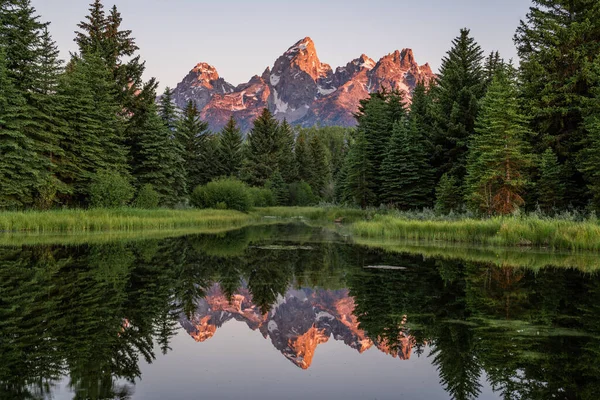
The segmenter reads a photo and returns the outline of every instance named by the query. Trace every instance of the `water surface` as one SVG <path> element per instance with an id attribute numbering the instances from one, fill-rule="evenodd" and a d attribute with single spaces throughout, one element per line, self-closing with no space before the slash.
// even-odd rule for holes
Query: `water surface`
<path id="1" fill-rule="evenodd" d="M 448 255 L 399 246 L 373 243 L 361 244 L 325 229 L 295 224 L 252 227 L 217 235 L 193 235 L 168 239 L 134 240 L 65 246 L 52 244 L 0 247 L 0 399 L 304 399 L 308 398 L 381 399 L 597 399 L 600 392 L 600 277 L 584 267 L 588 258 L 568 264 L 573 259 L 546 254 L 492 257 L 468 250 Z"/>

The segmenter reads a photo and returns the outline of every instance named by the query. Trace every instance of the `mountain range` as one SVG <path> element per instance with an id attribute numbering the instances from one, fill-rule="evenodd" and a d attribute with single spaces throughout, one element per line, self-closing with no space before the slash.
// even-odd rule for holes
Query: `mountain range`
<path id="1" fill-rule="evenodd" d="M 177 86 L 173 93 L 174 102 L 183 109 L 190 100 L 194 101 L 201 112 L 201 117 L 208 122 L 212 130 L 220 130 L 232 115 L 244 131 L 248 131 L 253 121 L 266 106 L 280 120 L 286 119 L 294 125 L 307 126 L 322 125 L 355 126 L 354 113 L 358 110 L 359 102 L 371 93 L 384 88 L 405 91 L 408 99 L 417 82 L 423 80 L 427 82 L 435 76 L 428 64 L 418 65 L 411 49 L 398 50 L 383 57 L 376 62 L 364 54 L 345 65 L 334 70 L 327 64 L 320 62 L 313 39 L 306 37 L 296 43 L 277 59 L 272 67 L 267 67 L 262 74 L 253 76 L 249 82 L 235 86 L 224 80 L 213 66 L 204 62 L 197 64 Z"/>
<path id="2" fill-rule="evenodd" d="M 290 289 L 284 296 L 280 295 L 277 302 L 267 313 L 263 314 L 258 306 L 253 303 L 251 294 L 247 288 L 242 287 L 229 299 L 223 293 L 219 285 L 215 284 L 207 291 L 206 295 L 199 303 L 196 311 L 189 319 L 183 315 L 180 319 L 180 324 L 195 341 L 204 342 L 214 336 L 220 326 L 231 320 L 245 322 L 250 330 L 258 331 L 265 339 L 269 338 L 273 346 L 295 365 L 303 369 L 309 369 L 318 345 L 326 342 L 332 337 L 361 353 L 373 347 L 395 358 L 405 360 L 410 358 L 414 339 L 403 330 L 399 332 L 398 341 L 399 345 L 392 348 L 386 344 L 385 340 L 379 340 L 368 337 L 365 331 L 361 329 L 357 318 L 354 314 L 355 304 L 347 289 L 339 290 L 309 289 Z"/>

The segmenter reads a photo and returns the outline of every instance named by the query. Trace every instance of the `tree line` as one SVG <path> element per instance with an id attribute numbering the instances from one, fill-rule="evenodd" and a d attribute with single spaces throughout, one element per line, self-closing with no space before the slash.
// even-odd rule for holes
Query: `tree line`
<path id="1" fill-rule="evenodd" d="M 171 91 L 168 87 L 157 102 L 157 80 L 142 81 L 145 66 L 131 32 L 122 28 L 122 18 L 116 6 L 106 11 L 101 1 L 96 0 L 90 5 L 89 14 L 78 26 L 75 39 L 79 49 L 64 66 L 48 29 L 50 24 L 41 21 L 29 0 L 2 0 L 0 4 L 0 129 L 2 152 L 0 163 L 0 209 L 52 208 L 58 206 L 120 206 L 136 197 L 133 204 L 170 207 L 187 203 L 194 189 L 220 177 L 233 177 L 254 186 L 272 188 L 278 204 L 313 203 L 321 199 L 333 200 L 333 188 L 329 186 L 335 169 L 339 169 L 341 149 L 344 144 L 345 129 L 330 128 L 318 133 L 313 129 L 296 130 L 284 121 L 280 123 L 266 110 L 255 120 L 253 128 L 246 141 L 233 117 L 220 133 L 211 133 L 192 100 L 182 111 L 173 104 Z"/>
<path id="2" fill-rule="evenodd" d="M 357 117 L 358 124 L 345 166 L 342 195 L 346 200 L 365 207 L 386 204 L 402 209 L 435 207 L 442 212 L 458 211 L 466 208 L 484 214 L 509 214 L 523 208 L 531 210 L 538 208 L 548 213 L 570 208 L 600 210 L 600 7 L 593 1 L 534 0 L 526 19 L 518 27 L 514 39 L 521 60 L 518 68 L 495 52 L 486 57 L 468 29 L 462 30 L 443 59 L 439 74 L 430 82 L 417 83 L 410 106 L 400 93 L 378 92 L 362 102 Z"/>
<path id="3" fill-rule="evenodd" d="M 225 177 L 270 191 L 273 205 L 308 205 L 321 201 L 368 207 L 388 206 L 403 210 L 435 207 L 441 213 L 467 209 L 484 214 L 509 214 L 521 209 L 540 209 L 549 213 L 568 208 L 600 210 L 600 26 L 600 11 L 594 1 L 536 0 L 514 36 L 521 62 L 518 68 L 493 51 L 487 58 L 467 28 L 462 30 L 443 59 L 439 74 L 430 82 L 418 82 L 409 101 L 404 92 L 382 90 L 363 100 L 356 115 L 357 127 L 352 130 L 336 127 L 299 128 L 278 120 L 266 109 L 255 120 L 246 138 L 232 117 L 221 132 L 211 133 L 193 101 L 180 111 L 174 104 L 168 87 L 157 102 L 157 80 L 142 81 L 145 66 L 131 31 L 122 28 L 122 18 L 116 6 L 107 11 L 100 0 L 94 1 L 75 35 L 78 50 L 64 66 L 47 27 L 28 0 L 0 0 L 0 209 L 135 205 L 146 207 L 187 205 L 196 188 Z"/>

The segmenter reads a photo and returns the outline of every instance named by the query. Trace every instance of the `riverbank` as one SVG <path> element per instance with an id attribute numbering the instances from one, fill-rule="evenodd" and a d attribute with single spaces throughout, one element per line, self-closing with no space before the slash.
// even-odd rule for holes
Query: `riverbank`
<path id="1" fill-rule="evenodd" d="M 46 233 L 69 232 L 73 233 L 153 230 L 169 230 L 189 228 L 230 228 L 240 227 L 250 223 L 253 217 L 250 215 L 235 211 L 225 210 L 169 210 L 165 209 L 153 210 L 145 210 L 129 208 L 117 209 L 63 210 L 18 212 L 8 212 L 0 213 L 0 233 Z"/>
<path id="2" fill-rule="evenodd" d="M 342 230 L 358 238 L 381 240 L 407 240 L 424 243 L 462 243 L 509 247 L 536 247 L 560 250 L 578 251 L 583 250 L 600 251 L 600 224 L 597 219 L 578 221 L 563 218 L 556 219 L 528 216 L 481 219 L 454 217 L 445 217 L 371 209 L 365 210 L 336 207 L 274 207 L 256 209 L 249 213 L 226 210 L 145 210 L 128 208 L 120 209 L 63 210 L 31 212 L 10 212 L 0 213 L 0 232 L 6 234 L 26 233 L 31 234 L 48 233 L 124 232 L 217 229 L 235 229 L 249 224 L 299 219 L 326 226 L 338 221 Z"/>
<path id="3" fill-rule="evenodd" d="M 345 225 L 349 233 L 357 237 L 373 239 L 397 240 L 410 240 L 420 242 L 466 243 L 510 247 L 538 247 L 559 250 L 585 250 L 600 251 L 600 224 L 597 218 L 583 221 L 564 219 L 543 218 L 538 216 L 497 217 L 486 219 L 435 216 L 431 216 L 415 213 L 402 213 L 391 211 L 348 209 L 334 207 L 310 208 L 275 208 L 261 209 L 261 214 L 284 218 L 302 218 L 315 221 L 321 220 L 330 222 L 337 221 Z"/>

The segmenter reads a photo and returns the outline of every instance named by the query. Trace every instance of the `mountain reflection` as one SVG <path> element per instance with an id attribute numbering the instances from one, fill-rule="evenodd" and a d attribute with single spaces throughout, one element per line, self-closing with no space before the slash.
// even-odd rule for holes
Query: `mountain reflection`
<path id="1" fill-rule="evenodd" d="M 309 369 L 318 345 L 329 340 L 339 341 L 358 352 L 379 351 L 410 363 L 414 357 L 427 357 L 439 373 L 439 383 L 453 399 L 477 399 L 486 380 L 502 399 L 596 399 L 600 389 L 600 276 L 575 269 L 549 267 L 538 270 L 398 253 L 356 245 L 326 230 L 299 225 L 274 225 L 250 228 L 214 236 L 201 235 L 176 238 L 74 246 L 44 245 L 0 248 L 0 399 L 50 399 L 65 383 L 73 399 L 135 399 L 135 387 L 141 377 L 140 362 L 153 363 L 160 357 L 169 357 L 174 337 L 182 328 L 203 346 L 210 346 L 210 340 L 227 321 L 238 320 L 259 333 L 296 366 Z M 393 270 L 363 268 L 378 265 L 403 267 Z"/>
<path id="2" fill-rule="evenodd" d="M 277 299 L 276 304 L 265 314 L 252 302 L 252 295 L 247 288 L 241 288 L 230 298 L 226 297 L 217 283 L 208 290 L 191 319 L 181 318 L 181 326 L 198 342 L 203 342 L 214 336 L 217 329 L 227 322 L 233 319 L 247 324 L 248 328 L 259 331 L 265 339 L 269 338 L 272 344 L 288 359 L 300 368 L 305 369 L 310 367 L 317 346 L 328 341 L 331 337 L 362 353 L 375 345 L 381 351 L 404 360 L 410 358 L 413 341 L 411 337 L 402 330 L 398 332 L 398 346 L 391 348 L 385 340 L 370 339 L 364 330 L 360 329 L 358 319 L 354 314 L 355 304 L 353 298 L 349 296 L 348 290 L 302 289 L 288 291 Z"/>

